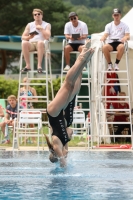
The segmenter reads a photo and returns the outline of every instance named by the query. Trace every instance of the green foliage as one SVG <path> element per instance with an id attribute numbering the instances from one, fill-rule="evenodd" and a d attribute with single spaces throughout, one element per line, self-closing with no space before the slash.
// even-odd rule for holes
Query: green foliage
<path id="1" fill-rule="evenodd" d="M 89 34 L 92 34 L 98 32 L 103 32 L 104 30 L 105 25 L 113 20 L 112 17 L 112 10 L 117 7 L 121 9 L 122 13 L 122 17 L 123 16 L 132 8 L 133 4 L 131 0 L 126 1 L 126 0 L 104 0 L 83 0 L 85 1 L 77 0 L 64 0 L 65 5 L 68 1 L 70 5 L 71 3 L 72 5 L 72 7 L 70 11 L 74 11 L 78 13 L 79 19 L 87 23 L 89 31 Z"/>
<path id="2" fill-rule="evenodd" d="M 74 6 L 81 5 L 79 6 L 84 5 L 86 7 L 91 9 L 92 8 L 96 8 L 94 9 L 101 8 L 105 7 L 106 9 L 106 6 L 111 6 L 112 8 L 112 9 L 116 7 L 121 8 L 119 9 L 123 10 L 123 6 L 127 4 L 128 5 L 131 7 L 133 3 L 132 0 L 114 0 L 116 1 L 112 0 L 92 0 L 94 1 L 90 0 L 83 0 L 85 1 L 79 0 L 63 0 L 65 3 L 65 5 L 67 1 L 68 2 Z"/>
<path id="3" fill-rule="evenodd" d="M 56 78 L 58 79 L 54 79 L 53 81 L 54 95 L 55 96 L 58 91 L 60 87 L 60 80 L 61 82 L 60 78 Z"/>
<path id="4" fill-rule="evenodd" d="M 14 95 L 17 96 L 18 90 L 18 81 L 16 80 L 9 79 L 5 79 L 2 77 L 0 77 L 0 98 L 3 99 L 8 99 L 6 98 L 10 95 Z"/>
<path id="5" fill-rule="evenodd" d="M 133 5 L 132 0 L 93 0 L 62 0 L 28 0 L 30 1 L 25 0 L 21 1 L 17 0 L 8 0 L 8 2 L 1 0 L 0 7 L 0 22 L 1 20 L 0 33 L 2 35 L 21 35 L 25 27 L 29 22 L 33 21 L 32 10 L 35 8 L 39 8 L 43 10 L 44 14 L 43 19 L 50 23 L 52 28 L 52 36 L 57 35 L 64 35 L 64 27 L 65 23 L 69 21 L 68 16 L 69 12 L 74 11 L 78 13 L 79 19 L 83 21 L 87 24 L 89 31 L 89 35 L 94 33 L 103 32 L 106 24 L 112 21 L 112 12 L 113 8 L 118 7 L 122 10 L 122 17 L 130 10 Z M 19 68 L 11 66 L 12 62 L 14 62 L 14 57 L 15 59 L 20 56 L 20 52 L 16 55 L 15 51 L 7 51 L 7 65 L 5 68 L 12 73 L 18 74 Z M 56 53 L 52 52 L 51 56 L 52 68 L 52 73 L 57 74 L 61 72 L 60 68 L 61 64 L 61 55 Z M 3 71 L 0 73 L 4 73 L 4 69 Z"/>
<path id="6" fill-rule="evenodd" d="M 4 77 L 0 77 L 0 99 L 7 99 L 8 96 L 13 94 L 14 95 L 17 97 L 18 95 L 18 88 L 19 84 L 18 80 L 7 79 L 9 80 L 2 78 Z M 33 83 L 31 82 L 36 83 L 40 83 L 39 85 L 40 86 L 31 86 L 35 88 L 38 96 L 46 96 L 46 86 L 42 84 L 40 84 L 46 82 L 42 80 L 38 80 L 34 81 L 36 80 L 30 82 Z M 40 109 L 38 108 L 46 109 L 47 105 L 44 101 L 44 98 L 40 98 L 38 99 L 43 101 L 43 102 L 32 103 L 34 107 Z M 55 96 L 60 87 L 60 78 L 56 79 L 53 80 L 53 86 L 54 94 Z M 50 83 L 49 86 L 49 99 L 52 100 L 52 93 Z M 43 116 L 43 120 L 46 120 L 47 117 L 45 113 Z"/>
<path id="7" fill-rule="evenodd" d="M 0 78 L 0 98 L 3 99 L 7 99 L 8 96 L 12 94 L 16 96 L 17 98 L 18 94 L 18 80 L 6 79 L 4 79 L 1 75 Z M 43 84 L 42 86 L 41 83 L 46 82 L 42 80 L 37 80 L 35 81 L 30 81 L 36 83 L 40 83 L 40 86 L 38 87 L 39 86 L 34 86 L 35 90 L 36 89 L 38 97 L 39 96 L 44 96 L 42 95 L 46 96 L 46 88 Z M 60 78 L 56 79 L 55 80 L 54 78 L 53 83 L 54 94 L 55 96 L 60 87 Z M 36 108 L 46 108 L 46 104 L 44 103 L 38 102 L 40 103 L 35 104 L 36 106 Z M 52 98 L 52 94 L 50 85 L 49 84 L 49 89 L 50 93 L 49 94 L 51 100 Z"/>
<path id="8" fill-rule="evenodd" d="M 1 35 L 21 35 L 27 23 L 33 21 L 32 12 L 33 8 L 39 8 L 44 11 L 44 15 L 43 19 L 48 22 L 52 25 L 52 35 L 58 35 L 63 34 L 64 25 L 66 21 L 66 19 L 70 9 L 70 7 L 65 5 L 62 1 L 62 0 L 35 0 L 28 0 L 30 1 L 24 0 L 23 1 L 13 0 L 14 1 L 9 0 L 7 4 L 7 2 L 2 0 L 2 2 L 0 6 L 0 19 L 1 23 L 0 30 Z"/>
<path id="9" fill-rule="evenodd" d="M 102 32 L 106 23 L 112 20 L 111 14 L 113 8 L 118 7 L 122 10 L 122 15 L 124 15 L 131 9 L 132 5 L 132 0 L 95 0 L 67 0 L 28 0 L 30 1 L 25 0 L 21 1 L 15 0 L 9 0 L 8 2 L 1 0 L 0 9 L 0 19 L 1 23 L 0 30 L 1 35 L 21 35 L 27 23 L 33 21 L 32 12 L 33 8 L 41 8 L 44 12 L 44 19 L 51 24 L 52 30 L 52 36 L 57 35 L 64 35 L 64 26 L 68 19 L 68 13 L 72 11 L 76 11 L 79 15 L 79 19 L 86 22 L 88 26 L 89 30 L 89 34 L 97 32 Z"/>

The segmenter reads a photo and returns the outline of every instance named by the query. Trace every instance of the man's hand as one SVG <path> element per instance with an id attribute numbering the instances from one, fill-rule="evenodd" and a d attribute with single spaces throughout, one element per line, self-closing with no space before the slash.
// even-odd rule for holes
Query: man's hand
<path id="1" fill-rule="evenodd" d="M 69 36 L 69 38 L 67 38 L 73 41 L 76 39 L 72 38 L 72 36 Z"/>
<path id="2" fill-rule="evenodd" d="M 33 38 L 36 34 L 30 34 L 29 36 L 29 40 Z"/>
<path id="3" fill-rule="evenodd" d="M 125 37 L 121 39 L 122 44 L 123 43 L 127 41 L 127 37 L 126 39 Z"/>
<path id="4" fill-rule="evenodd" d="M 130 121 L 128 116 L 126 119 L 127 123 L 128 122 Z"/>
<path id="5" fill-rule="evenodd" d="M 107 38 L 103 37 L 99 40 L 102 41 L 104 42 L 106 39 Z"/>
<path id="6" fill-rule="evenodd" d="M 106 42 L 105 41 L 109 35 L 108 33 L 103 33 L 105 34 L 101 37 L 100 41 Z"/>
<path id="7" fill-rule="evenodd" d="M 5 120 L 4 123 L 6 124 L 10 124 L 13 120 Z"/>
<path id="8" fill-rule="evenodd" d="M 41 30 L 39 31 L 43 30 L 43 27 L 41 25 L 36 25 L 36 29 Z"/>
<path id="9" fill-rule="evenodd" d="M 130 39 L 130 35 L 131 34 L 127 33 L 125 35 L 121 40 L 122 43 L 123 41 L 123 43 Z"/>
<path id="10" fill-rule="evenodd" d="M 78 38 L 77 39 L 77 40 L 81 40 L 86 39 L 81 36 Z"/>

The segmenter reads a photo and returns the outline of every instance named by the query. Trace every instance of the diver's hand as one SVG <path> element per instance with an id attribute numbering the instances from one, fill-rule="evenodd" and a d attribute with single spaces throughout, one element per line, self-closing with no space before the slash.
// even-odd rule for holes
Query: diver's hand
<path id="1" fill-rule="evenodd" d="M 60 160 L 60 167 L 66 167 L 67 163 L 66 165 L 66 158 L 65 160 L 64 156 L 63 156 L 59 158 Z"/>

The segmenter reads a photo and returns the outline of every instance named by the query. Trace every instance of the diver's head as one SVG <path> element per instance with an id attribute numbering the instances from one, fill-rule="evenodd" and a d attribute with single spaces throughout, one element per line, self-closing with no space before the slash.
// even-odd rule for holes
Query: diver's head
<path id="1" fill-rule="evenodd" d="M 44 134 L 46 139 L 47 144 L 50 152 L 49 159 L 52 163 L 59 161 L 58 160 L 57 156 L 53 148 L 53 145 L 50 141 L 47 135 Z"/>
<path id="2" fill-rule="evenodd" d="M 53 163 L 58 162 L 58 158 L 56 157 L 55 156 L 52 152 L 49 156 L 49 160 Z"/>

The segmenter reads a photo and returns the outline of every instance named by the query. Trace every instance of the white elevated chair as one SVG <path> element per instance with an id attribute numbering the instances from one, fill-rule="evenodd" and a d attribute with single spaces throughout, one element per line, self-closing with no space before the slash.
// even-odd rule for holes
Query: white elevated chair
<path id="1" fill-rule="evenodd" d="M 86 148 L 88 133 L 88 126 L 86 126 L 85 114 L 84 111 L 83 111 L 79 109 L 75 110 L 74 109 L 73 116 L 73 120 L 72 127 L 71 127 L 74 132 L 77 132 L 75 133 L 77 134 L 73 133 L 73 137 L 77 137 L 81 138 L 81 137 L 85 138 L 85 146 Z M 89 146 L 89 137 L 88 139 L 88 148 Z"/>
<path id="2" fill-rule="evenodd" d="M 64 49 L 67 44 L 68 44 L 68 40 L 67 39 L 63 39 L 62 46 L 62 58 L 61 71 L 61 86 L 63 82 L 63 76 L 66 75 L 67 71 L 64 70 L 64 66 L 65 68 L 64 63 Z M 76 60 L 77 58 L 80 53 L 79 51 L 73 51 L 69 53 L 72 54 L 76 54 Z M 87 63 L 87 65 L 87 70 L 89 67 Z"/>
<path id="3" fill-rule="evenodd" d="M 16 148 L 15 146 L 15 142 L 17 142 L 17 148 L 19 149 L 19 138 L 24 138 L 26 139 L 28 137 L 37 137 L 38 141 L 37 142 L 38 152 L 39 150 L 39 138 L 42 137 L 42 145 L 43 143 L 43 134 L 39 134 L 41 133 L 42 125 L 42 115 L 41 111 L 29 110 L 31 111 L 21 111 L 18 118 L 18 122 L 17 120 L 14 127 L 13 144 L 13 149 Z M 27 125 L 33 124 L 36 126 L 32 128 L 31 128 Z"/>
<path id="4" fill-rule="evenodd" d="M 44 41 L 44 53 L 43 58 L 44 60 L 42 62 L 42 69 L 43 73 L 41 74 L 39 74 L 39 78 L 35 78 L 35 73 L 37 73 L 37 67 L 36 65 L 36 70 L 34 70 L 34 55 L 37 54 L 37 51 L 31 51 L 30 54 L 30 61 L 31 71 L 27 72 L 29 73 L 29 77 L 30 77 L 35 80 L 46 80 L 46 89 L 47 99 L 47 103 L 49 103 L 49 91 L 48 84 L 49 82 L 51 86 L 52 100 L 54 97 L 53 87 L 52 78 L 51 61 L 50 43 L 50 41 L 46 40 L 44 40 Z M 20 62 L 20 71 L 22 70 L 23 66 L 23 54 L 21 51 Z M 20 73 L 19 78 L 19 82 L 21 82 L 22 78 L 22 73 Z M 43 78 L 40 76 L 43 75 Z M 45 79 L 44 77 L 45 75 Z"/>
<path id="5" fill-rule="evenodd" d="M 126 100 L 129 105 L 129 109 L 123 109 L 122 108 L 123 112 L 128 112 L 129 114 L 129 122 L 124 122 L 126 124 L 130 124 L 131 130 L 131 136 L 132 134 L 132 128 L 131 115 L 131 111 L 130 113 L 132 99 L 131 96 L 132 92 L 131 80 L 129 71 L 128 52 L 128 42 L 125 42 L 124 45 L 124 54 L 122 57 L 122 59 L 125 55 L 125 69 L 123 70 L 120 69 L 119 71 L 107 71 L 107 63 L 105 59 L 105 57 L 103 53 L 101 53 L 101 59 L 99 63 L 101 63 L 101 64 L 98 77 L 99 91 L 99 99 L 98 97 L 99 103 L 98 101 L 99 107 L 99 116 L 98 135 L 98 146 L 101 142 L 101 137 L 109 139 L 107 140 L 109 141 L 111 137 L 114 137 L 114 143 L 115 141 L 115 137 L 126 137 L 123 135 L 119 135 L 117 136 L 113 134 L 113 135 L 108 134 L 107 129 L 109 129 L 108 126 L 109 125 L 117 124 L 117 122 L 106 120 L 106 117 L 100 117 L 102 116 L 106 116 L 106 115 L 109 111 L 110 113 L 110 109 L 107 109 L 106 106 L 101 107 L 101 102 L 103 102 L 105 106 L 107 103 L 114 102 L 119 102 L 119 100 L 120 96 L 107 96 L 106 92 L 105 95 L 102 95 L 102 88 L 105 87 L 105 91 L 108 91 L 106 90 L 107 86 L 112 86 L 112 82 L 111 84 L 109 80 L 114 81 L 115 83 L 113 83 L 113 86 L 117 85 L 121 86 L 121 90 L 124 91 L 126 91 L 127 95 L 120 98 L 126 98 Z M 112 72 L 113 73 L 119 74 L 119 79 L 119 83 L 116 83 L 116 82 L 118 79 L 111 76 Z M 116 57 L 116 56 L 112 54 L 117 54 L 117 51 L 110 52 L 112 59 Z M 101 42 L 101 50 L 103 46 L 103 45 L 107 43 L 107 41 L 103 42 Z M 114 112 L 119 111 L 119 109 L 112 109 L 111 111 Z M 110 77 L 112 78 L 109 78 L 107 77 L 107 73 L 110 73 Z M 118 124 L 123 124 L 123 122 L 118 122 L 120 123 Z M 112 98 L 112 102 L 111 100 L 108 100 L 108 98 L 110 99 Z M 102 128 L 102 127 L 104 127 L 104 132 Z M 133 145 L 133 140 L 132 142 L 132 147 Z M 115 100 L 113 100 L 114 99 L 115 97 Z"/>
<path id="6" fill-rule="evenodd" d="M 40 94 L 36 96 L 33 96 L 38 99 L 38 101 L 34 101 L 35 103 L 36 104 L 40 102 L 43 102 L 46 107 L 38 107 L 37 109 L 35 108 L 35 110 L 39 110 L 43 112 L 45 111 L 47 106 L 49 103 L 54 97 L 53 85 L 52 80 L 51 60 L 51 54 L 50 45 L 50 41 L 46 40 L 44 40 L 44 51 L 42 65 L 42 69 L 43 73 L 39 74 L 37 72 L 37 66 L 35 66 L 35 58 L 34 58 L 37 53 L 37 51 L 30 52 L 30 62 L 31 70 L 26 73 L 22 73 L 21 71 L 24 66 L 23 65 L 24 61 L 23 54 L 21 51 L 20 62 L 20 69 L 19 78 L 18 97 L 18 112 L 22 111 L 23 109 L 19 107 L 21 100 L 22 96 L 20 96 L 20 88 L 24 86 L 26 84 L 22 82 L 24 76 L 26 76 L 30 82 L 30 86 L 32 87 L 36 87 L 36 91 L 37 89 L 37 87 L 44 87 L 44 91 L 45 90 L 43 95 Z M 48 124 L 48 121 L 44 120 L 43 119 L 42 124 Z M 29 96 L 25 96 L 25 98 L 31 100 L 28 98 L 30 98 Z M 31 110 L 29 109 L 27 108 L 27 110 Z M 37 93 L 38 94 L 38 90 Z M 37 106 L 33 106 L 35 107 Z M 32 99 L 32 96 L 31 97 Z"/>

